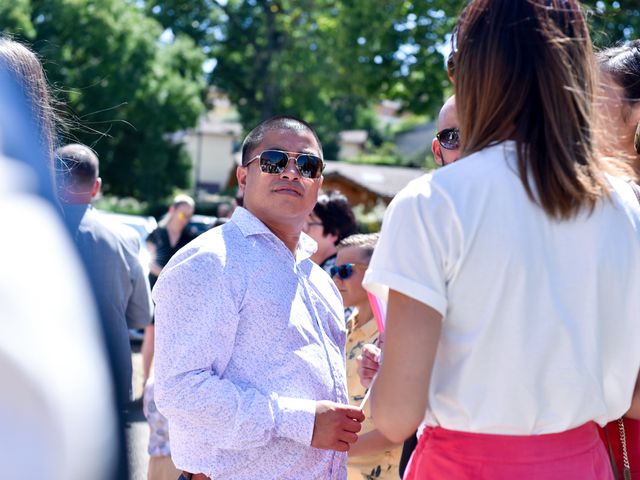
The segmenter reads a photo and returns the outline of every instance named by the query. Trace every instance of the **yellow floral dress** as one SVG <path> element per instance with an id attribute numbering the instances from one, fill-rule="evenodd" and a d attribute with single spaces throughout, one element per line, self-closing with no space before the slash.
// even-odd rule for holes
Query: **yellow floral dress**
<path id="1" fill-rule="evenodd" d="M 354 313 L 347 322 L 346 363 L 348 393 L 351 405 L 360 405 L 365 393 L 365 388 L 361 385 L 357 371 L 357 358 L 366 343 L 377 343 L 379 334 L 374 318 L 354 329 L 359 314 Z M 349 456 L 347 468 L 347 480 L 376 480 L 399 479 L 399 464 L 402 448 L 397 446 L 393 450 L 355 457 Z M 364 411 L 366 418 L 362 425 L 361 434 L 376 429 L 370 417 L 370 411 L 368 403 Z"/>

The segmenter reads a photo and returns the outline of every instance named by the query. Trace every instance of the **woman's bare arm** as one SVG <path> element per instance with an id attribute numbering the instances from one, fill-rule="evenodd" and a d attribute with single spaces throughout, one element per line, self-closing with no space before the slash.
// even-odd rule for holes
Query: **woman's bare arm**
<path id="1" fill-rule="evenodd" d="M 389 297 L 382 365 L 373 386 L 371 395 L 373 420 L 380 432 L 392 441 L 400 443 L 413 434 L 424 417 L 428 398 L 428 388 L 442 327 L 442 315 L 432 308 L 412 298 L 391 290 Z"/>

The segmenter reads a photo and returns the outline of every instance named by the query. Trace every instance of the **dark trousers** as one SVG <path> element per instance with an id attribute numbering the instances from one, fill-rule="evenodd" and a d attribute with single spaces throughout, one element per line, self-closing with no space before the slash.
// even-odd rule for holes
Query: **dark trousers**
<path id="1" fill-rule="evenodd" d="M 417 431 L 409 438 L 404 442 L 400 461 L 399 468 L 400 478 L 402 479 L 407 466 L 411 456 L 413 452 L 417 445 Z"/>

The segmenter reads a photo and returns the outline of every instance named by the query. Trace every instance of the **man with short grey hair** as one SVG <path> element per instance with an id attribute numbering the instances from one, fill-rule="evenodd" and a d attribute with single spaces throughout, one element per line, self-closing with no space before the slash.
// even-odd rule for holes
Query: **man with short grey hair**
<path id="1" fill-rule="evenodd" d="M 132 367 L 129 328 L 143 328 L 151 322 L 152 309 L 148 280 L 139 261 L 140 242 L 134 230 L 109 222 L 92 207 L 91 202 L 100 191 L 102 182 L 99 176 L 99 162 L 95 153 L 87 145 L 69 144 L 56 150 L 56 169 L 59 197 L 63 205 L 63 210 L 78 248 L 90 264 L 91 276 L 97 280 L 95 295 L 105 328 L 109 330 L 107 338 L 111 339 L 110 349 L 115 363 L 116 388 L 121 406 L 132 400 Z"/>

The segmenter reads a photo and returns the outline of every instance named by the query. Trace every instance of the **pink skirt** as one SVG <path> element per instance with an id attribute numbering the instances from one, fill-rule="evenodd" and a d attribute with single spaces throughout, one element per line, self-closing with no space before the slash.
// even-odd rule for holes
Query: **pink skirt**
<path id="1" fill-rule="evenodd" d="M 566 432 L 533 436 L 519 436 L 470 433 L 447 430 L 439 427 L 426 429 L 421 437 L 408 465 L 404 480 L 579 480 L 613 480 L 611 465 L 595 424 L 591 422 Z"/>

